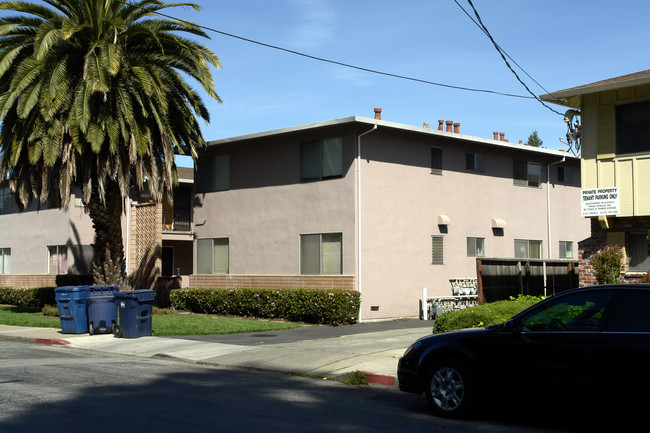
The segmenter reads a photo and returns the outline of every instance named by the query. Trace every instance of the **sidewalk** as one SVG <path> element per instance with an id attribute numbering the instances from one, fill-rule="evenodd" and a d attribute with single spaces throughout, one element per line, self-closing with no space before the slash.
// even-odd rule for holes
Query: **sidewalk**
<path id="1" fill-rule="evenodd" d="M 112 335 L 62 334 L 60 329 L 48 328 L 31 328 L 0 325 L 0 340 L 11 340 L 136 356 L 169 358 L 202 364 L 330 377 L 337 376 L 356 371 L 365 372 L 368 382 L 391 386 L 397 386 L 395 379 L 397 362 L 407 347 L 417 339 L 431 333 L 432 322 L 413 319 L 364 323 L 350 326 L 330 327 L 310 327 L 288 330 L 243 334 L 171 337 L 143 337 L 132 339 L 116 338 Z"/>

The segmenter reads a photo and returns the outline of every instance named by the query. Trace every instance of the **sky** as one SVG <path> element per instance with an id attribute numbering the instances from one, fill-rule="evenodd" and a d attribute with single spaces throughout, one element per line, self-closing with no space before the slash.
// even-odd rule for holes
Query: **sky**
<path id="1" fill-rule="evenodd" d="M 211 39 L 202 41 L 216 53 L 222 64 L 221 69 L 213 71 L 216 91 L 224 102 L 220 104 L 203 94 L 212 120 L 201 128 L 207 141 L 351 116 L 374 117 L 374 107 L 383 108 L 382 119 L 417 126 L 427 123 L 435 129 L 439 119 L 460 123 L 460 133 L 491 139 L 494 131 L 503 132 L 510 142 L 526 141 L 535 129 L 547 149 L 568 149 L 559 139 L 567 134 L 563 117 L 533 99 L 453 89 L 371 73 L 315 60 L 206 30 Z M 509 69 L 489 39 L 453 0 L 194 0 L 203 10 L 180 7 L 165 9 L 165 13 L 209 28 L 316 57 L 392 74 L 443 84 L 526 96 L 530 95 Z M 526 73 L 512 64 L 518 74 L 536 96 L 542 94 L 648 69 L 650 48 L 650 2 L 638 0 L 607 1 L 603 0 L 474 0 L 474 5 L 493 38 Z M 459 4 L 475 18 L 467 0 L 457 0 Z M 563 114 L 567 108 L 552 105 Z"/>
<path id="2" fill-rule="evenodd" d="M 535 100 L 453 89 L 371 73 L 315 60 L 254 44 L 207 30 L 211 39 L 205 42 L 219 57 L 223 67 L 214 73 L 216 91 L 223 100 L 222 104 L 206 99 L 212 120 L 201 129 L 207 141 L 355 115 L 373 117 L 375 107 L 382 108 L 382 119 L 417 126 L 427 123 L 435 129 L 439 119 L 461 123 L 460 133 L 492 139 L 494 131 L 503 132 L 510 142 L 526 141 L 535 129 L 546 148 L 567 150 L 567 146 L 558 139 L 567 133 L 563 117 Z M 220 31 L 313 56 L 384 72 L 448 85 L 530 96 L 505 63 L 489 39 L 453 0 L 353 0 L 198 0 L 202 12 L 182 8 L 168 9 L 171 14 Z M 510 62 L 518 74 L 536 96 L 650 68 L 650 26 L 646 23 L 650 13 L 650 2 L 623 0 L 615 2 L 600 0 L 557 1 L 553 0 L 475 0 L 474 5 L 493 38 L 526 73 Z M 475 18 L 467 0 L 457 2 Z M 551 106 L 563 114 L 565 107 Z"/>

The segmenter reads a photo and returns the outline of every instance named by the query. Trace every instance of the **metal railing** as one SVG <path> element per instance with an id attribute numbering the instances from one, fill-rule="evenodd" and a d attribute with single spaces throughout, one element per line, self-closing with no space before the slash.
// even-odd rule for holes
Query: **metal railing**
<path id="1" fill-rule="evenodd" d="M 184 209 L 173 209 L 175 210 L 163 211 L 163 231 L 191 231 L 191 211 Z"/>

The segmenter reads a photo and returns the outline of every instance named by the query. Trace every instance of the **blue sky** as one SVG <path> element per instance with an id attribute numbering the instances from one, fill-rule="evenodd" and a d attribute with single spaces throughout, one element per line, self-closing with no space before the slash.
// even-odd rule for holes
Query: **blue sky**
<path id="1" fill-rule="evenodd" d="M 220 58 L 223 67 L 215 73 L 215 86 L 224 104 L 208 102 L 212 120 L 202 131 L 207 141 L 256 132 L 355 115 L 373 117 L 373 108 L 381 106 L 383 119 L 413 125 L 436 127 L 438 118 L 461 123 L 461 134 L 491 138 L 493 131 L 503 132 L 510 142 L 526 141 L 532 131 L 537 130 L 547 149 L 567 149 L 558 139 L 567 133 L 562 117 L 533 100 L 456 90 L 378 75 L 312 60 L 210 32 L 211 40 L 206 42 Z M 201 13 L 185 9 L 170 9 L 171 13 L 211 28 L 312 55 L 375 70 L 451 85 L 525 95 L 526 91 L 506 66 L 490 41 L 452 0 L 412 0 L 401 2 L 382 0 L 246 0 L 230 1 L 200 0 Z M 650 2 L 622 0 L 617 1 L 495 0 L 486 1 L 474 0 L 475 6 L 497 43 L 546 90 L 539 87 L 519 69 L 515 69 L 534 93 L 538 95 L 650 68 L 650 25 Z M 471 13 L 467 0 L 457 1 Z M 553 106 L 563 113 L 565 108 Z"/>

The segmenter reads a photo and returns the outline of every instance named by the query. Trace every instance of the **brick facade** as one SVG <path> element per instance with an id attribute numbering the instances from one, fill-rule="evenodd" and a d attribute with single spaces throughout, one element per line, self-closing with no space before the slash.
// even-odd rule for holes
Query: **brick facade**
<path id="1" fill-rule="evenodd" d="M 330 276 L 324 275 L 189 275 L 189 287 L 198 288 L 265 288 L 269 289 L 292 288 L 335 289 L 342 289 L 355 290 L 355 277 L 351 275 L 334 275 Z"/>
<path id="2" fill-rule="evenodd" d="M 607 233 L 616 232 L 647 232 L 650 228 L 650 216 L 646 217 L 612 218 L 610 228 L 606 229 L 601 226 L 597 218 L 591 218 L 591 237 L 579 242 L 578 248 L 579 270 L 579 287 L 597 284 L 594 271 L 589 261 L 592 255 L 607 245 Z M 624 276 L 624 282 L 629 283 L 639 282 L 647 274 L 640 272 L 627 272 Z"/>
<path id="3" fill-rule="evenodd" d="M 2 274 L 0 277 L 0 287 L 56 287 L 56 275 L 50 274 L 18 275 L 20 274 Z"/>

